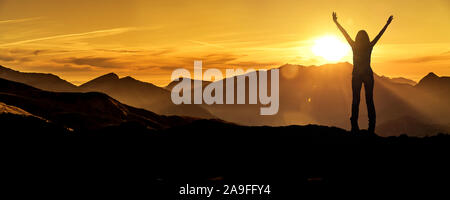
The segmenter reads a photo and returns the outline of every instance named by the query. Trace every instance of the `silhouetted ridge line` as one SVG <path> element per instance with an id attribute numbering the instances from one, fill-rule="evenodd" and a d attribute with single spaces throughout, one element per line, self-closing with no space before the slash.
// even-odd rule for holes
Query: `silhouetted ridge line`
<path id="1" fill-rule="evenodd" d="M 260 105 L 245 104 L 241 105 L 174 105 L 171 100 L 170 89 L 179 82 L 173 81 L 165 89 L 130 77 L 119 78 L 114 72 L 97 78 L 104 77 L 106 81 L 93 82 L 94 79 L 68 92 L 101 92 L 107 94 L 120 102 L 139 108 L 145 109 L 161 115 L 171 115 L 186 116 L 211 119 L 217 118 L 244 125 L 262 125 L 281 126 L 297 124 L 319 124 L 340 127 L 348 129 L 348 117 L 345 113 L 349 112 L 349 103 L 351 99 L 351 90 L 348 90 L 348 86 L 351 81 L 351 72 L 353 66 L 349 62 L 330 64 L 318 66 L 307 66 L 287 64 L 280 67 L 280 108 L 278 114 L 271 116 L 259 116 Z M 378 109 L 378 125 L 383 128 L 382 136 L 398 135 L 409 132 L 417 134 L 416 130 L 439 130 L 427 128 L 435 125 L 439 129 L 447 126 L 450 119 L 450 92 L 447 81 L 448 77 L 431 78 L 430 84 L 426 81 L 416 85 L 404 84 L 395 80 L 373 74 L 377 85 L 375 89 L 375 103 Z M 410 131 L 401 127 L 392 127 L 393 122 L 404 116 L 411 116 L 423 126 Z M 46 84 L 50 87 L 43 87 L 37 82 L 30 82 L 31 78 L 27 77 L 20 81 L 37 88 L 52 91 L 58 91 L 59 83 Z M 368 121 L 363 113 L 360 120 L 362 122 Z M 202 81 L 203 88 L 211 82 Z M 236 77 L 231 78 L 237 88 Z M 423 136 L 436 133 L 422 132 Z M 193 81 L 200 81 L 191 79 L 191 86 L 194 87 Z M 361 112 L 365 112 L 365 107 L 361 106 Z M 11 80 L 11 75 L 4 78 Z M 248 82 L 245 89 L 248 90 Z"/>
<path id="2" fill-rule="evenodd" d="M 113 73 L 110 73 L 103 75 L 85 83 L 79 86 L 82 87 L 88 87 L 88 86 L 93 84 L 106 82 L 111 81 L 118 80 L 119 78 L 119 76 L 117 74 Z"/>
<path id="3" fill-rule="evenodd" d="M 120 126 L 125 123 L 128 124 L 134 124 L 144 130 L 148 131 L 158 129 L 168 128 L 176 125 L 190 122 L 193 118 L 181 117 L 173 117 L 161 116 L 149 111 L 132 107 L 121 103 L 105 94 L 96 92 L 80 93 L 64 93 L 44 91 L 24 84 L 11 81 L 0 78 L 0 102 L 21 108 L 34 115 L 39 116 L 66 127 L 71 128 L 77 131 L 102 129 L 103 128 L 113 126 Z"/>
<path id="4" fill-rule="evenodd" d="M 66 92 L 77 91 L 78 87 L 69 82 L 55 75 L 46 73 L 26 73 L 17 71 L 1 66 L 0 67 L 0 78 L 2 78 L 22 83 L 28 84 L 41 89 L 53 91 Z"/>

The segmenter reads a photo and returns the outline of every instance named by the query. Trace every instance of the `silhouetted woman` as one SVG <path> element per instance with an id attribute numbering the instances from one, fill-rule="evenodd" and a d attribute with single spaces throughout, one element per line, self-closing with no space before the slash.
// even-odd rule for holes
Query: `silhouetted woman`
<path id="1" fill-rule="evenodd" d="M 370 41 L 367 33 L 365 30 L 361 30 L 358 32 L 354 42 L 342 26 L 338 23 L 336 14 L 337 13 L 333 12 L 333 19 L 335 23 L 343 34 L 348 42 L 352 48 L 353 52 L 353 63 L 352 82 L 352 86 L 353 98 L 352 102 L 351 127 L 353 133 L 359 131 L 358 120 L 360 99 L 360 95 L 362 84 L 364 83 L 365 92 L 369 121 L 369 127 L 368 129 L 369 133 L 374 133 L 376 120 L 376 115 L 373 98 L 373 91 L 374 85 L 373 72 L 370 65 L 371 61 L 371 56 L 372 50 L 374 46 L 383 34 L 393 19 L 393 16 L 390 16 L 385 26 L 375 38 L 373 41 Z"/>

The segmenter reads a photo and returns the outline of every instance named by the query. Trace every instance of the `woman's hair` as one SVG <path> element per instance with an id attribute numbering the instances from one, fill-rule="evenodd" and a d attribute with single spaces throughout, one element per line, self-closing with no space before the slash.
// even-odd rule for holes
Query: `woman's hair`
<path id="1" fill-rule="evenodd" d="M 370 45 L 370 40 L 368 35 L 366 31 L 364 30 L 360 30 L 357 34 L 355 40 L 355 45 L 358 47 L 369 47 Z"/>

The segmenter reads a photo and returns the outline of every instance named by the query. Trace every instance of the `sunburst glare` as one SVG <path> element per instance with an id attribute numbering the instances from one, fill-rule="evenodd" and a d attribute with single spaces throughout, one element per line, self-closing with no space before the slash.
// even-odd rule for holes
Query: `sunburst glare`
<path id="1" fill-rule="evenodd" d="M 311 50 L 315 54 L 313 55 L 319 56 L 323 58 L 327 61 L 329 61 L 334 62 L 339 61 L 350 52 L 350 48 L 348 44 L 345 43 L 340 40 L 335 36 L 324 36 L 315 40 L 314 45 Z"/>

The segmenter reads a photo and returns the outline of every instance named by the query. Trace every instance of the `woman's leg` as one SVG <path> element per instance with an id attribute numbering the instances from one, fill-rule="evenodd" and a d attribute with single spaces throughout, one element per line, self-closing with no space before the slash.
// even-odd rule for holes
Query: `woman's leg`
<path id="1" fill-rule="evenodd" d="M 360 77 L 356 76 L 353 76 L 352 79 L 352 92 L 353 96 L 352 105 L 352 112 L 350 120 L 351 120 L 351 130 L 354 131 L 359 131 L 358 120 L 359 111 L 360 99 L 360 94 L 362 85 L 362 81 Z"/>
<path id="2" fill-rule="evenodd" d="M 369 133 L 374 133 L 376 120 L 376 113 L 374 104 L 373 95 L 374 82 L 373 75 L 369 75 L 371 76 L 366 77 L 364 81 L 365 94 L 367 107 L 369 122 L 369 127 L 368 129 Z"/>

